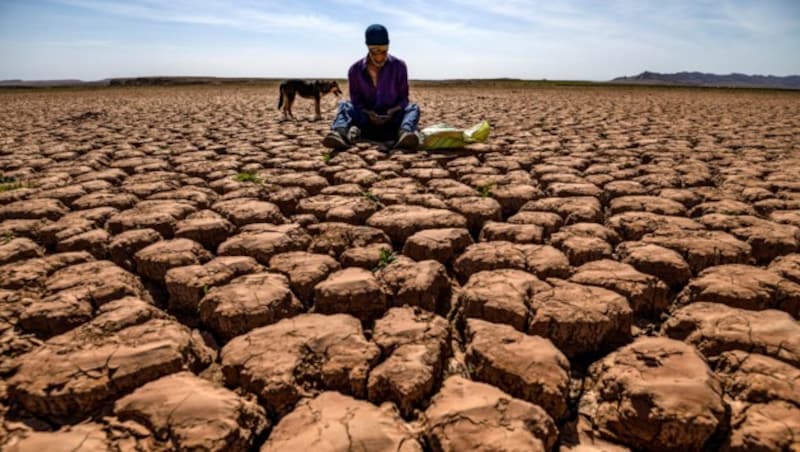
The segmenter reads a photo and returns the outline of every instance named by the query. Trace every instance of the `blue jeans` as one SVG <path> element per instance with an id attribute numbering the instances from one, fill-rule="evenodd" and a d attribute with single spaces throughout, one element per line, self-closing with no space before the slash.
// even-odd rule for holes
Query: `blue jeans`
<path id="1" fill-rule="evenodd" d="M 341 129 L 348 130 L 350 126 L 356 125 L 361 131 L 361 136 L 368 139 L 379 141 L 396 140 L 401 129 L 409 131 L 413 131 L 417 130 L 420 112 L 419 107 L 414 103 L 409 103 L 404 110 L 397 112 L 388 122 L 381 126 L 376 126 L 371 123 L 367 114 L 348 101 L 341 101 L 338 106 L 337 113 L 332 125 L 333 130 Z"/>

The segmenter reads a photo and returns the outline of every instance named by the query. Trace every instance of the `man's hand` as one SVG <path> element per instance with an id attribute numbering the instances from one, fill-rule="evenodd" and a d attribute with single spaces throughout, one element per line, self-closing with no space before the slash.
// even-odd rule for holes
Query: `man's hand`
<path id="1" fill-rule="evenodd" d="M 394 116 L 395 114 L 403 109 L 402 107 L 398 105 L 388 110 L 386 115 L 390 117 Z"/>
<path id="2" fill-rule="evenodd" d="M 371 123 L 376 126 L 381 126 L 385 124 L 390 120 L 392 116 L 388 114 L 386 115 L 380 115 L 370 110 L 365 110 L 368 116 Z"/>

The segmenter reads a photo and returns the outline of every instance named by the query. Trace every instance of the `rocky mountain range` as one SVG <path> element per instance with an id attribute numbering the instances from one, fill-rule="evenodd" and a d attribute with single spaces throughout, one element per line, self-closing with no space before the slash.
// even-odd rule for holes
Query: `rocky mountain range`
<path id="1" fill-rule="evenodd" d="M 736 87 L 759 88 L 800 89 L 800 75 L 781 76 L 765 75 L 750 75 L 739 73 L 734 73 L 723 75 L 695 72 L 661 73 L 645 71 L 637 75 L 614 78 L 610 83 L 629 84 L 666 85 L 678 85 L 712 87 Z"/>

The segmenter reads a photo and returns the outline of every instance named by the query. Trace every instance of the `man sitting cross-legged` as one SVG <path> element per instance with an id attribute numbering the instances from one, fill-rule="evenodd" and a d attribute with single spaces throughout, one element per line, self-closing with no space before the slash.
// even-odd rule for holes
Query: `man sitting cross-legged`
<path id="1" fill-rule="evenodd" d="M 346 149 L 360 137 L 378 141 L 393 141 L 396 148 L 415 149 L 419 146 L 420 139 L 417 130 L 420 112 L 417 104 L 409 102 L 409 90 L 406 64 L 400 59 L 388 54 L 389 39 L 387 29 L 381 25 L 370 25 L 365 32 L 368 53 L 366 57 L 355 62 L 350 68 L 348 74 L 350 101 L 341 101 L 330 132 L 323 140 L 323 146 L 337 150 Z"/>

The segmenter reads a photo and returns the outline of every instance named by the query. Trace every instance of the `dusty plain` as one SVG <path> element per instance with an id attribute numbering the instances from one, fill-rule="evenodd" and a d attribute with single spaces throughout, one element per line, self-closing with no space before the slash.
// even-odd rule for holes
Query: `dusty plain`
<path id="1" fill-rule="evenodd" d="M 420 85 L 411 86 L 425 126 L 442 122 L 465 128 L 486 118 L 494 128 L 488 142 L 455 152 L 386 152 L 371 142 L 334 155 L 319 145 L 334 114 L 334 98 L 323 98 L 323 121 L 312 122 L 312 102 L 300 98 L 294 105 L 298 122 L 279 122 L 276 85 L 74 89 L 0 92 L 0 449 L 11 451 L 70 450 L 306 450 L 310 451 L 611 450 L 799 450 L 800 442 L 800 93 L 777 91 L 565 86 L 507 83 Z"/>

